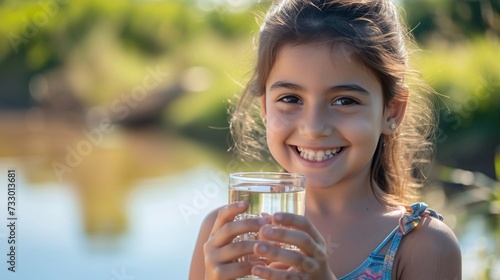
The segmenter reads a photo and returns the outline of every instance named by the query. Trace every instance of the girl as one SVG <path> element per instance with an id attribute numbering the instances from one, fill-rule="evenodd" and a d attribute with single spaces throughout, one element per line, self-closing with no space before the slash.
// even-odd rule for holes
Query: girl
<path id="1" fill-rule="evenodd" d="M 461 279 L 461 259 L 459 246 L 453 232 L 441 221 L 441 217 L 422 203 L 409 205 L 414 189 L 419 186 L 420 170 L 429 149 L 430 107 L 418 93 L 408 87 L 413 73 L 407 63 L 405 28 L 399 19 L 396 9 L 390 0 L 285 0 L 276 3 L 271 7 L 260 30 L 256 66 L 252 77 L 233 113 L 231 127 L 239 152 L 247 153 L 252 149 L 261 156 L 266 145 L 275 160 L 285 171 L 301 173 L 306 176 L 306 208 L 305 217 L 281 212 L 272 216 L 232 222 L 235 216 L 245 211 L 248 206 L 245 202 L 231 204 L 210 213 L 203 223 L 194 253 L 189 279 L 233 279 L 250 274 L 269 279 Z M 267 141 L 260 141 L 254 106 L 259 104 Z M 250 254 L 267 258 L 271 263 L 267 265 L 257 262 L 236 262 L 238 258 Z M 259 232 L 259 240 L 231 243 L 236 236 L 248 232 Z M 298 246 L 300 250 L 294 251 L 272 246 L 273 242 L 282 242 Z"/>

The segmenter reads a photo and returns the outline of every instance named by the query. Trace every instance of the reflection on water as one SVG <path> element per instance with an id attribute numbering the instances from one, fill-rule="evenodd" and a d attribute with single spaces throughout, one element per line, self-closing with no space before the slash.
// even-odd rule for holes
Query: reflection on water
<path id="1" fill-rule="evenodd" d="M 17 115 L 3 115 L 0 120 L 0 182 L 6 182 L 7 168 L 16 168 L 18 176 L 17 205 L 18 220 L 16 238 L 16 273 L 9 272 L 4 260 L 0 266 L 0 279 L 133 279 L 187 279 L 190 259 L 201 221 L 208 212 L 227 201 L 227 187 L 221 179 L 225 174 L 220 167 L 221 156 L 173 133 L 149 129 L 131 132 L 115 128 L 113 132 L 95 136 L 96 144 L 85 150 L 85 141 L 91 142 L 83 132 L 86 128 L 79 126 L 71 126 L 63 122 L 42 125 L 42 129 L 29 129 L 24 118 Z M 7 248 L 6 211 L 0 214 L 0 251 L 4 257 Z M 6 209 L 7 191 L 0 191 L 0 209 Z"/>
<path id="2" fill-rule="evenodd" d="M 171 132 L 160 131 L 156 128 L 147 128 L 131 131 L 116 127 L 106 130 L 93 129 L 61 121 L 53 121 L 42 126 L 43 129 L 32 130 L 24 121 L 22 115 L 3 115 L 0 119 L 0 139 L 4 140 L 0 147 L 0 158 L 9 158 L 26 177 L 29 185 L 35 187 L 40 184 L 56 182 L 73 187 L 81 204 L 85 231 L 90 235 L 108 234 L 113 235 L 120 234 L 126 231 L 128 226 L 125 214 L 125 201 L 133 188 L 137 187 L 137 182 L 144 179 L 167 175 L 194 168 L 201 164 L 216 164 L 221 161 L 221 156 L 214 153 Z"/>
<path id="3" fill-rule="evenodd" d="M 486 228 L 485 219 L 481 218 L 477 218 L 469 221 L 465 226 L 464 234 L 459 237 L 462 250 L 463 275 L 463 279 L 486 279 L 483 272 L 488 271 L 488 265 L 491 270 L 490 275 L 492 280 L 500 280 L 500 264 L 495 258 L 494 251 L 496 250 L 494 237 L 488 234 L 485 229 Z"/>
<path id="4" fill-rule="evenodd" d="M 210 174 L 216 171 L 212 167 L 204 166 L 174 175 L 154 178 L 137 183 L 127 196 L 123 206 L 126 210 L 124 215 L 128 220 L 127 230 L 121 235 L 88 235 L 82 222 L 83 212 L 78 192 L 72 186 L 57 183 L 30 185 L 22 175 L 19 179 L 18 207 L 17 260 L 17 273 L 8 272 L 4 263 L 0 268 L 0 279 L 147 279 L 186 279 L 192 252 L 201 221 L 207 211 L 227 202 L 227 196 L 222 192 L 205 204 L 198 215 L 190 215 L 186 220 L 179 212 L 179 205 L 192 205 L 192 194 L 197 192 L 207 182 L 212 180 Z M 7 234 L 2 227 L 0 251 L 5 253 L 6 245 L 5 238 Z M 4 171 L 10 163 L 3 160 L 0 167 Z M 5 202 L 5 194 L 1 193 L 0 198 Z M 119 278 L 125 275 L 136 278 Z"/>

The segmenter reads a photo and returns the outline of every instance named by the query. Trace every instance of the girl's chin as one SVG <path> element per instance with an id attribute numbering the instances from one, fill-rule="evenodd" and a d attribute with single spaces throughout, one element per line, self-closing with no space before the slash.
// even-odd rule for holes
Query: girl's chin
<path id="1" fill-rule="evenodd" d="M 307 176 L 307 173 L 306 176 L 306 185 L 307 189 L 327 189 L 333 186 L 334 184 L 331 177 L 326 179 L 316 178 L 314 177 L 316 176 Z"/>
<path id="2" fill-rule="evenodd" d="M 306 178 L 306 186 L 309 190 L 311 188 L 318 189 L 326 189 L 331 187 L 335 184 L 336 180 L 335 178 L 332 178 L 332 173 L 324 170 L 321 172 L 309 172 L 304 168 L 299 165 L 293 166 L 289 165 L 288 168 L 284 167 L 281 165 L 286 172 L 303 174 Z M 315 170 L 318 171 L 320 170 Z"/>

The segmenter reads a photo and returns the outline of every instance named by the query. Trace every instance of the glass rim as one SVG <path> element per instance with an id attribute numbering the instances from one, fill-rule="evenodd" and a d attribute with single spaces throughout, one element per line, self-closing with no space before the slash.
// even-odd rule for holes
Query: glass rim
<path id="1" fill-rule="evenodd" d="M 281 172 L 236 172 L 228 174 L 230 179 L 245 181 L 276 181 L 278 182 L 299 180 L 301 181 L 305 181 L 305 175 L 299 173 Z"/>

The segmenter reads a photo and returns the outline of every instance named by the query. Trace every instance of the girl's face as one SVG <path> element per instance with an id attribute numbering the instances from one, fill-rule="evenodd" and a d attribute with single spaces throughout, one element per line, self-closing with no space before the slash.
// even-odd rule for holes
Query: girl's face
<path id="1" fill-rule="evenodd" d="M 369 70 L 351 57 L 345 49 L 333 50 L 327 44 L 309 44 L 307 45 L 285 45 L 279 53 L 266 83 L 266 91 L 262 98 L 263 113 L 266 119 L 267 142 L 272 154 L 279 164 L 288 171 L 301 173 L 306 175 L 308 187 L 319 188 L 326 188 L 336 184 L 348 182 L 354 178 L 368 184 L 370 176 L 370 165 L 381 133 L 391 133 L 390 125 L 394 119 L 394 110 L 389 108 L 385 110 L 381 84 Z"/>

